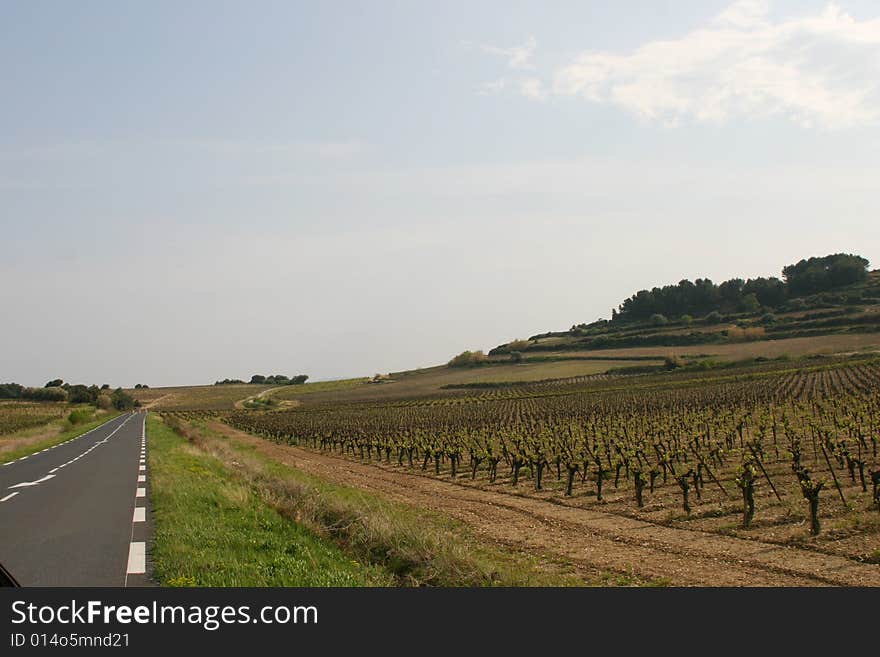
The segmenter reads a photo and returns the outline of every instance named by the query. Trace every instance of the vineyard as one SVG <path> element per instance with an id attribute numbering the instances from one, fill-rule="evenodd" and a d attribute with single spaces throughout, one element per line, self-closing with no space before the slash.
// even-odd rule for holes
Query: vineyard
<path id="1" fill-rule="evenodd" d="M 70 412 L 70 407 L 64 403 L 10 402 L 0 402 L 0 436 L 16 432 L 20 430 L 43 425 L 62 417 Z"/>
<path id="2" fill-rule="evenodd" d="M 795 543 L 869 562 L 880 562 L 880 361 L 841 361 L 821 366 L 764 364 L 734 375 L 723 372 L 664 377 L 597 377 L 578 386 L 569 381 L 555 387 L 546 383 L 457 398 L 421 399 L 403 403 L 328 405 L 267 412 L 214 412 L 230 425 L 281 444 L 290 444 L 482 488 L 547 499 L 569 506 L 599 509 L 652 522 L 783 543 Z M 182 414 L 203 415 L 205 410 Z"/>

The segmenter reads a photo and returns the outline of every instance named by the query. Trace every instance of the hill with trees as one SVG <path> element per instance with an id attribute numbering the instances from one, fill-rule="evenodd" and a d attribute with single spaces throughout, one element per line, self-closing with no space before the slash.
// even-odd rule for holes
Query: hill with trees
<path id="1" fill-rule="evenodd" d="M 750 340 L 790 338 L 841 332 L 880 332 L 880 271 L 869 272 L 869 261 L 860 255 L 839 253 L 820 257 L 811 257 L 783 267 L 780 277 L 733 278 L 717 284 L 706 277 L 640 290 L 620 303 L 611 313 L 611 318 L 573 325 L 568 331 L 549 332 L 499 346 L 489 352 L 489 356 L 540 351 L 579 350 L 655 346 L 676 346 Z"/>

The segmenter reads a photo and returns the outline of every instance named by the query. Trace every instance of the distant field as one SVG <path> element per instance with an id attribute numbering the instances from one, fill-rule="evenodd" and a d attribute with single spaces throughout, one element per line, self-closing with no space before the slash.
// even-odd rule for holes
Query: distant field
<path id="1" fill-rule="evenodd" d="M 392 374 L 391 380 L 378 384 L 367 383 L 365 379 L 356 379 L 333 383 L 345 385 L 310 391 L 310 386 L 293 386 L 272 392 L 269 396 L 282 400 L 298 399 L 305 404 L 321 404 L 333 402 L 369 402 L 461 394 L 444 388 L 444 386 L 473 383 L 531 381 L 584 376 L 603 373 L 612 368 L 634 365 L 632 361 L 600 360 L 562 360 L 536 363 L 506 364 L 472 368 L 450 368 L 442 366 Z M 660 364 L 662 360 L 638 362 L 643 365 Z"/>
<path id="2" fill-rule="evenodd" d="M 2 401 L 0 405 L 0 435 L 9 434 L 27 428 L 43 425 L 53 420 L 63 417 L 72 410 L 68 403 L 7 401 Z"/>
<path id="3" fill-rule="evenodd" d="M 228 410 L 235 408 L 237 403 L 271 389 L 269 397 L 284 402 L 298 402 L 308 405 L 355 402 L 373 402 L 461 394 L 444 386 L 477 383 L 535 381 L 586 376 L 603 373 L 613 368 L 658 365 L 669 355 L 736 361 L 758 357 L 775 358 L 786 355 L 795 358 L 808 355 L 865 352 L 880 349 L 880 333 L 840 334 L 727 344 L 706 344 L 676 347 L 638 347 L 619 349 L 526 353 L 526 357 L 547 358 L 546 362 L 507 363 L 507 356 L 495 358 L 493 365 L 473 368 L 449 368 L 444 365 L 412 371 L 393 373 L 390 380 L 376 384 L 369 383 L 369 378 L 355 378 L 336 381 L 317 382 L 294 386 L 254 385 L 248 384 L 236 385 L 153 388 L 127 391 L 144 404 L 157 409 L 183 409 Z M 540 341 L 545 343 L 558 338 Z"/>
<path id="4" fill-rule="evenodd" d="M 0 463 L 7 462 L 46 448 L 68 439 L 79 435 L 115 417 L 120 412 L 113 410 L 109 411 L 97 410 L 92 406 L 85 404 L 74 404 L 50 402 L 5 402 L 0 402 Z M 73 411 L 81 415 L 77 423 L 72 423 L 68 418 Z"/>
<path id="5" fill-rule="evenodd" d="M 259 385 L 243 384 L 241 385 L 214 385 L 183 387 L 173 387 L 142 389 L 131 389 L 126 391 L 143 404 L 159 409 L 192 409 L 221 410 L 234 408 L 236 402 L 258 394 L 276 386 L 272 385 Z"/>
<path id="6" fill-rule="evenodd" d="M 557 356 L 562 358 L 576 356 L 598 356 L 626 358 L 636 356 L 655 356 L 662 359 L 669 355 L 685 356 L 690 355 L 703 355 L 717 357 L 722 360 L 740 360 L 761 356 L 773 358 L 785 355 L 796 357 L 817 354 L 829 354 L 875 350 L 880 350 L 880 334 L 876 333 L 866 334 L 835 334 L 818 336 L 726 344 L 703 344 L 672 347 L 639 347 L 582 351 L 546 352 L 542 355 Z"/>
<path id="7" fill-rule="evenodd" d="M 316 393 L 325 393 L 348 389 L 354 387 L 361 386 L 370 380 L 366 377 L 356 378 L 332 381 L 324 381 L 283 387 L 271 393 L 271 397 L 281 400 L 288 400 L 297 399 L 305 395 L 310 395 Z"/>

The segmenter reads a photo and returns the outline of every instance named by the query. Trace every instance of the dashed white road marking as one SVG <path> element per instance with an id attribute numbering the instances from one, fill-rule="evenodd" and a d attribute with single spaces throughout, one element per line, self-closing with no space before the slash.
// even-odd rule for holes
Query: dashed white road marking
<path id="1" fill-rule="evenodd" d="M 140 466 L 139 464 L 139 471 L 143 472 L 143 471 L 147 470 L 146 469 L 145 465 L 141 464 Z"/>
<path id="2" fill-rule="evenodd" d="M 145 522 L 145 507 L 135 507 L 134 509 L 133 522 Z"/>
<path id="3" fill-rule="evenodd" d="M 141 487 L 138 487 L 136 491 L 136 498 L 141 498 L 145 497 L 145 492 L 146 494 L 145 488 Z"/>
<path id="4" fill-rule="evenodd" d="M 145 574 L 145 542 L 131 542 L 130 547 L 127 570 L 127 574 Z"/>
<path id="5" fill-rule="evenodd" d="M 4 502 L 14 497 L 19 494 L 18 490 L 2 498 L 0 498 L 0 503 Z"/>
<path id="6" fill-rule="evenodd" d="M 49 474 L 37 480 L 29 482 L 21 482 L 17 484 L 8 487 L 9 489 L 27 487 L 35 486 L 43 482 L 55 477 L 55 475 Z"/>
<path id="7" fill-rule="evenodd" d="M 138 483 L 144 483 L 146 480 L 146 476 L 142 474 L 140 475 L 138 475 Z"/>

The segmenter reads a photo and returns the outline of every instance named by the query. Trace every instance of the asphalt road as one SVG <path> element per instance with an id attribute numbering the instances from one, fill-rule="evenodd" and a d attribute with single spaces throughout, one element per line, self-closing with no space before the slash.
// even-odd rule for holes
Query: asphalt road
<path id="1" fill-rule="evenodd" d="M 122 415 L 75 439 L 10 463 L 0 466 L 0 562 L 24 586 L 126 586 L 146 584 L 146 545 L 150 527 L 147 508 L 147 476 L 145 456 L 144 413 Z"/>

